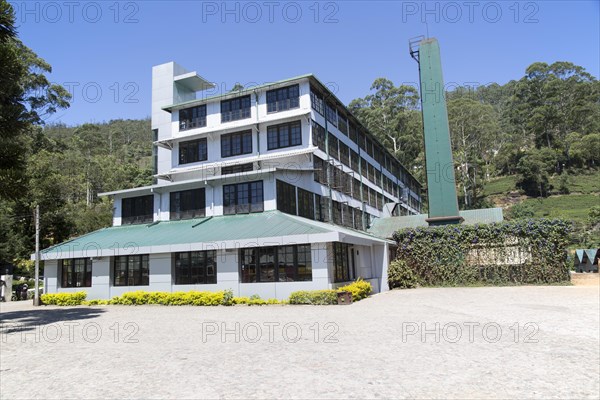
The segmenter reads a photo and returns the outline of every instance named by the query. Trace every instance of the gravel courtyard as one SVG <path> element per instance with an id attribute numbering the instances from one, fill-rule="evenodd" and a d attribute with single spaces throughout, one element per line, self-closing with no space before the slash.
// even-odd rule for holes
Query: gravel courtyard
<path id="1" fill-rule="evenodd" d="M 35 309 L 28 303 L 1 303 L 0 394 L 1 399 L 134 398 L 512 398 L 600 398 L 600 298 L 599 287 L 583 287 L 534 287 L 422 289 L 387 292 L 349 306 L 171 307 L 154 306 L 46 307 Z"/>

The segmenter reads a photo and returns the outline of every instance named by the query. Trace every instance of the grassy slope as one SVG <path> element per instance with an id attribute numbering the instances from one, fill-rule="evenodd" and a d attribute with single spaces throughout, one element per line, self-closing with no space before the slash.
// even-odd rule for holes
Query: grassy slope
<path id="1" fill-rule="evenodd" d="M 582 222 L 586 221 L 590 207 L 600 206 L 600 171 L 596 171 L 591 174 L 574 175 L 569 177 L 569 187 L 572 194 L 566 195 L 553 195 L 545 199 L 531 198 L 526 199 L 525 202 L 530 203 L 535 207 L 535 217 L 549 217 L 564 218 Z M 492 180 L 484 187 L 484 195 L 489 196 L 498 197 L 515 190 L 516 176 L 506 176 Z M 551 182 L 555 187 L 558 186 L 558 177 L 552 177 Z"/>

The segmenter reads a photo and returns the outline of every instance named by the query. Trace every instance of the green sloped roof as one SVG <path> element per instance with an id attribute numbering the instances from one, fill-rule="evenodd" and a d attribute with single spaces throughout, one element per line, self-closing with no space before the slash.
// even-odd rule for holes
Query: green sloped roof
<path id="1" fill-rule="evenodd" d="M 383 238 L 392 238 L 393 233 L 401 229 L 429 226 L 426 220 L 429 214 L 419 214 L 410 216 L 391 217 L 376 219 L 369 231 L 370 233 Z M 463 224 L 469 225 L 482 224 L 486 224 L 503 221 L 503 213 L 501 208 L 490 208 L 486 209 L 466 210 L 458 212 L 464 219 Z"/>
<path id="2" fill-rule="evenodd" d="M 110 250 L 116 247 L 127 248 L 128 244 L 137 248 L 144 247 L 241 240 L 246 239 L 279 237 L 283 236 L 316 234 L 333 232 L 326 225 L 322 226 L 309 223 L 277 211 L 269 211 L 260 213 L 200 218 L 181 221 L 162 221 L 149 224 L 129 225 L 110 227 L 98 230 L 43 250 L 43 255 L 68 253 L 73 250 L 76 243 L 78 249 L 91 249 Z"/>

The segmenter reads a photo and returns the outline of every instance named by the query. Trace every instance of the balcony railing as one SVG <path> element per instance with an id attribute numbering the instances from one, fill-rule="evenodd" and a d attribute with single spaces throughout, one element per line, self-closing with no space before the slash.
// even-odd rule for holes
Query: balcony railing
<path id="1" fill-rule="evenodd" d="M 249 118 L 251 114 L 250 109 L 251 108 L 243 108 L 245 109 L 240 109 L 222 112 L 221 115 L 221 121 L 223 122 L 227 122 L 234 121 L 242 119 Z"/>
<path id="2" fill-rule="evenodd" d="M 286 99 L 267 103 L 267 112 L 269 113 L 283 111 L 299 107 L 299 97 L 294 98 Z"/>
<path id="3" fill-rule="evenodd" d="M 199 117 L 188 120 L 181 120 L 179 123 L 179 130 L 182 131 L 188 130 L 196 128 L 205 127 L 207 122 L 205 115 L 204 117 Z"/>

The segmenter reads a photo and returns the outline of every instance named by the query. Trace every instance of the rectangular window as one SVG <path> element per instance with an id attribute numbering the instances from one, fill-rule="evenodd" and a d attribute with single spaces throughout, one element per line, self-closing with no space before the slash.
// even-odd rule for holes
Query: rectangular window
<path id="1" fill-rule="evenodd" d="M 187 219 L 205 216 L 206 201 L 205 198 L 205 188 L 198 188 L 189 190 L 174 192 L 170 192 L 170 220 L 176 220 Z"/>
<path id="2" fill-rule="evenodd" d="M 349 126 L 349 137 L 354 143 L 358 143 L 358 133 L 355 125 L 354 125 L 350 123 Z"/>
<path id="3" fill-rule="evenodd" d="M 88 258 L 79 258 L 77 259 L 64 259 L 60 261 L 61 265 L 61 275 L 62 273 L 61 287 L 65 288 L 72 287 L 92 287 L 92 261 Z"/>
<path id="4" fill-rule="evenodd" d="M 321 151 L 326 152 L 325 141 L 325 129 L 319 124 L 313 120 L 312 121 L 312 142 L 313 146 L 317 146 Z"/>
<path id="5" fill-rule="evenodd" d="M 348 123 L 347 119 L 338 113 L 338 129 L 343 133 L 346 135 L 348 135 Z"/>
<path id="6" fill-rule="evenodd" d="M 296 121 L 267 127 L 267 140 L 268 150 L 283 148 L 300 145 L 302 144 L 301 121 Z"/>
<path id="7" fill-rule="evenodd" d="M 252 153 L 252 130 L 238 132 L 227 134 L 221 135 L 221 156 L 222 158 Z"/>
<path id="8" fill-rule="evenodd" d="M 142 196 L 122 199 L 122 224 L 135 224 L 148 223 L 153 221 L 153 217 L 154 195 Z"/>
<path id="9" fill-rule="evenodd" d="M 320 221 L 324 221 L 322 204 L 322 196 L 317 194 L 315 194 L 315 220 Z"/>
<path id="10" fill-rule="evenodd" d="M 323 97 L 311 86 L 310 96 L 311 102 L 311 107 L 317 112 L 322 115 L 324 115 L 324 106 Z"/>
<path id="11" fill-rule="evenodd" d="M 328 163 L 318 157 L 314 156 L 313 157 L 314 180 L 322 184 L 327 184 L 327 173 Z"/>
<path id="12" fill-rule="evenodd" d="M 225 215 L 249 213 L 252 212 L 261 212 L 264 210 L 263 183 L 262 181 L 257 181 L 253 182 L 246 182 L 237 184 L 223 185 L 223 212 Z"/>
<path id="13" fill-rule="evenodd" d="M 344 165 L 350 167 L 350 150 L 348 146 L 342 142 L 340 140 L 339 144 L 340 160 Z"/>
<path id="14" fill-rule="evenodd" d="M 221 101 L 221 123 L 227 122 L 250 118 L 251 112 L 251 99 L 249 95 L 227 100 Z"/>
<path id="15" fill-rule="evenodd" d="M 297 215 L 296 202 L 296 187 L 285 182 L 278 180 L 276 181 L 277 203 L 277 209 L 288 214 Z"/>
<path id="16" fill-rule="evenodd" d="M 145 286 L 149 285 L 149 255 L 131 255 L 129 256 L 120 256 L 114 257 L 114 286 Z"/>
<path id="17" fill-rule="evenodd" d="M 338 160 L 339 160 L 339 150 L 338 145 L 339 141 L 337 137 L 335 137 L 330 131 L 328 137 L 329 155 L 332 157 Z"/>
<path id="18" fill-rule="evenodd" d="M 359 163 L 359 157 L 358 153 L 351 149 L 350 148 L 351 163 L 351 167 L 354 171 L 358 173 L 360 172 Z"/>
<path id="19" fill-rule="evenodd" d="M 303 189 L 299 188 L 297 189 L 298 193 L 297 195 L 298 197 L 298 215 L 302 217 L 311 219 L 315 219 L 314 202 L 314 197 L 313 193 Z"/>
<path id="20" fill-rule="evenodd" d="M 182 131 L 206 126 L 206 120 L 207 112 L 206 105 L 201 105 L 199 106 L 183 109 L 179 111 L 179 130 Z"/>
<path id="21" fill-rule="evenodd" d="M 253 163 L 246 163 L 242 164 L 237 164 L 229 166 L 223 167 L 222 166 L 221 173 L 222 175 L 226 175 L 239 173 L 252 171 L 253 169 Z"/>
<path id="22" fill-rule="evenodd" d="M 183 142 L 179 143 L 179 164 L 184 164 L 207 160 L 207 138 L 202 138 L 197 140 Z"/>
<path id="23" fill-rule="evenodd" d="M 353 280 L 355 275 L 353 247 L 347 244 L 338 242 L 334 242 L 333 245 L 334 258 L 335 282 L 343 282 Z"/>
<path id="24" fill-rule="evenodd" d="M 337 127 L 338 126 L 338 122 L 337 113 L 335 108 L 326 103 L 325 106 L 326 115 L 327 121 L 328 121 L 333 125 Z"/>
<path id="25" fill-rule="evenodd" d="M 370 180 L 369 173 L 370 171 L 368 167 L 369 165 L 365 158 L 362 158 L 361 156 L 361 166 L 360 164 L 361 169 L 360 174 L 365 178 Z"/>
<path id="26" fill-rule="evenodd" d="M 241 270 L 241 283 L 267 282 L 279 282 L 312 281 L 312 265 L 311 246 L 307 244 L 305 245 L 295 245 L 242 249 L 240 250 Z"/>
<path id="27" fill-rule="evenodd" d="M 210 251 L 195 251 L 191 252 L 175 253 L 174 258 L 175 284 L 217 284 L 217 264 L 216 251 L 212 250 Z"/>
<path id="28" fill-rule="evenodd" d="M 269 113 L 283 111 L 299 107 L 299 85 L 297 84 L 277 89 L 271 90 L 266 92 L 267 102 L 267 112 Z"/>

